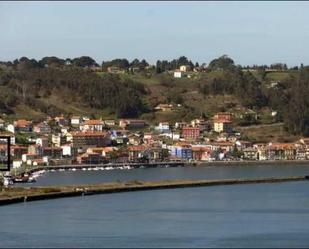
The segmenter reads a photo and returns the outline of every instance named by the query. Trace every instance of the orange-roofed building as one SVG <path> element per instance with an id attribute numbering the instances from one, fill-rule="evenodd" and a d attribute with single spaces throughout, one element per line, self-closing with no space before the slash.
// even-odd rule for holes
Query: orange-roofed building
<path id="1" fill-rule="evenodd" d="M 14 124 L 15 130 L 21 132 L 32 132 L 32 127 L 33 129 L 32 122 L 24 119 L 21 119 L 14 122 Z"/>
<path id="2" fill-rule="evenodd" d="M 192 156 L 194 160 L 201 161 L 208 161 L 211 156 L 212 151 L 211 150 L 211 149 L 205 146 L 196 145 L 192 145 Z"/>
<path id="3" fill-rule="evenodd" d="M 86 120 L 80 127 L 81 130 L 84 131 L 102 131 L 104 126 L 104 122 L 101 120 Z"/>
<path id="4" fill-rule="evenodd" d="M 73 146 L 82 150 L 86 149 L 90 147 L 102 147 L 110 145 L 111 141 L 110 136 L 110 134 L 106 132 L 74 132 L 76 133 L 72 133 L 73 145 Z"/>
<path id="5" fill-rule="evenodd" d="M 143 152 L 148 148 L 144 145 L 130 145 L 132 146 L 128 146 L 129 160 L 132 161 L 136 160 L 143 157 Z"/>
<path id="6" fill-rule="evenodd" d="M 269 160 L 294 160 L 296 156 L 296 148 L 294 144 L 290 143 L 269 143 L 267 147 L 266 146 L 267 156 Z"/>

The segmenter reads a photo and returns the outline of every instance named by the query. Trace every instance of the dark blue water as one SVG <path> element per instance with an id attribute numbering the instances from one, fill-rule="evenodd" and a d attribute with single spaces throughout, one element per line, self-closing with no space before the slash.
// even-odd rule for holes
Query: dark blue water
<path id="1" fill-rule="evenodd" d="M 0 207 L 1 218 L 0 235 L 1 247 L 152 247 L 276 247 L 309 247 L 309 182 L 292 182 L 285 183 L 238 185 L 147 191 L 68 198 L 17 204 Z"/>
<path id="2" fill-rule="evenodd" d="M 48 172 L 38 179 L 36 183 L 23 185 L 26 186 L 39 186 L 58 185 L 81 184 L 88 184 L 106 182 L 138 180 L 154 181 L 170 179 L 220 179 L 243 178 L 271 177 L 288 176 L 296 176 L 309 175 L 309 165 L 299 165 L 251 165 L 229 166 L 218 166 L 196 167 L 159 168 L 138 169 L 126 170 L 82 171 Z"/>

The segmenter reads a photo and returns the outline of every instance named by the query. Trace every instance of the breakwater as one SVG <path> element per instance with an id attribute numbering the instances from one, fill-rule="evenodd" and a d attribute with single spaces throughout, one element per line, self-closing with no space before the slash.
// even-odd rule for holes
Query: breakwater
<path id="1" fill-rule="evenodd" d="M 69 197 L 90 195 L 99 194 L 117 193 L 122 192 L 141 191 L 161 189 L 186 188 L 191 187 L 200 187 L 222 185 L 245 184 L 274 183 L 309 180 L 309 176 L 292 176 L 288 177 L 257 178 L 253 179 L 232 179 L 210 180 L 175 180 L 151 182 L 137 181 L 109 183 L 102 184 L 82 185 L 76 185 L 52 187 L 19 188 L 12 188 L 4 189 L 0 194 L 0 205 L 5 205 L 14 203 L 49 199 Z"/>

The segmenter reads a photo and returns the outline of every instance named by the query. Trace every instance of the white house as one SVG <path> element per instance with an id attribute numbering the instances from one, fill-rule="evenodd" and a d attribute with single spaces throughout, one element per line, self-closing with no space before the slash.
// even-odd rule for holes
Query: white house
<path id="1" fill-rule="evenodd" d="M 4 127 L 4 123 L 5 123 L 3 119 L 0 118 L 0 129 L 3 129 Z"/>
<path id="2" fill-rule="evenodd" d="M 63 151 L 62 154 L 64 156 L 72 156 L 72 149 L 71 145 L 67 144 L 66 145 L 62 145 L 61 147 Z"/>
<path id="3" fill-rule="evenodd" d="M 170 127 L 168 122 L 160 122 L 158 126 L 155 127 L 155 129 L 161 132 L 164 132 L 169 131 Z"/>
<path id="4" fill-rule="evenodd" d="M 71 125 L 74 126 L 79 126 L 81 122 L 81 117 L 79 116 L 72 116 L 71 119 Z"/>
<path id="5" fill-rule="evenodd" d="M 12 133 L 15 133 L 15 128 L 13 124 L 8 124 L 6 128 L 6 130 Z"/>
<path id="6" fill-rule="evenodd" d="M 102 131 L 104 126 L 104 122 L 101 120 L 87 120 L 80 126 L 80 130 L 85 131 Z"/>
<path id="7" fill-rule="evenodd" d="M 174 78 L 182 78 L 183 74 L 183 72 L 179 70 L 175 70 L 174 73 Z"/>

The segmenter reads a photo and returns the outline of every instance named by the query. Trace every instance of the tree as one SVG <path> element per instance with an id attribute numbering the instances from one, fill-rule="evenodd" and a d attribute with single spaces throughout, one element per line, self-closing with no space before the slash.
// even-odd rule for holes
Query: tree
<path id="1" fill-rule="evenodd" d="M 234 61 L 226 55 L 224 55 L 220 57 L 211 61 L 209 65 L 209 68 L 212 70 L 225 70 L 230 68 L 234 66 Z"/>
<path id="2" fill-rule="evenodd" d="M 72 61 L 73 65 L 80 67 L 85 67 L 98 66 L 98 65 L 95 60 L 88 56 L 80 56 L 82 57 L 74 58 Z"/>

